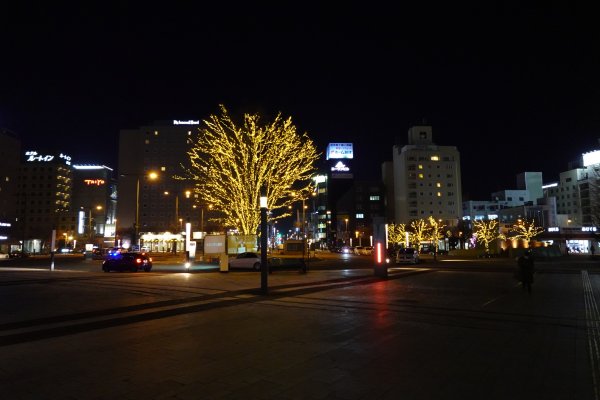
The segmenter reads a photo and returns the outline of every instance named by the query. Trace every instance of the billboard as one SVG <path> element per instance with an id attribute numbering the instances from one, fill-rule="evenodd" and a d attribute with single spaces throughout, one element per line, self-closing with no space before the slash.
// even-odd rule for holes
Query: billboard
<path id="1" fill-rule="evenodd" d="M 327 147 L 326 156 L 326 160 L 333 159 L 353 159 L 353 143 L 329 143 Z"/>

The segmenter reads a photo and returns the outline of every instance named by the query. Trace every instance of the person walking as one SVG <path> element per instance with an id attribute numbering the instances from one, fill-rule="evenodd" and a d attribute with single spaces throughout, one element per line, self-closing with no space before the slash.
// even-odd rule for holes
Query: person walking
<path id="1" fill-rule="evenodd" d="M 528 293 L 531 294 L 532 288 L 533 279 L 534 271 L 534 264 L 533 255 L 531 249 L 527 249 L 523 255 L 518 258 L 518 266 L 520 279 L 522 284 L 523 290 L 527 290 Z"/>

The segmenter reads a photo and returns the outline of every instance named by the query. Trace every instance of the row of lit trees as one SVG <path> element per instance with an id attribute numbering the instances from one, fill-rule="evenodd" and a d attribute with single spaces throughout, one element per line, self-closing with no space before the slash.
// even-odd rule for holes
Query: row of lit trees
<path id="1" fill-rule="evenodd" d="M 434 247 L 435 254 L 437 253 L 439 242 L 447 237 L 451 237 L 453 233 L 444 226 L 441 220 L 437 220 L 430 216 L 427 220 L 423 219 L 413 220 L 408 227 L 404 224 L 388 224 L 388 241 L 393 246 L 401 246 L 407 242 L 411 245 L 419 248 L 423 242 L 430 242 Z M 499 239 L 505 239 L 508 237 L 500 232 L 497 219 L 491 220 L 477 220 L 473 221 L 473 232 L 476 242 L 484 246 L 486 253 L 489 252 L 490 244 Z M 511 227 L 508 239 L 520 239 L 529 242 L 535 238 L 544 231 L 543 227 L 536 226 L 534 220 L 520 220 Z M 457 231 L 460 236 L 464 235 L 462 231 Z"/>
<path id="2" fill-rule="evenodd" d="M 499 239 L 521 239 L 529 243 L 532 240 L 544 231 L 544 227 L 536 226 L 534 220 L 518 220 L 518 222 L 511 227 L 510 232 L 512 234 L 507 237 L 499 231 L 498 222 L 496 219 L 491 220 L 474 220 L 474 233 L 477 242 L 483 244 L 485 248 L 485 252 L 489 254 L 489 248 L 490 244 Z"/>

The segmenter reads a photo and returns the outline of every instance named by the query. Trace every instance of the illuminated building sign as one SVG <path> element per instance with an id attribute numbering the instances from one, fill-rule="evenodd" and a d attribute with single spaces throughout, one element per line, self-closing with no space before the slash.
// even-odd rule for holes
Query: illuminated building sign
<path id="1" fill-rule="evenodd" d="M 331 167 L 331 171 L 334 172 L 346 172 L 350 171 L 350 168 L 347 166 L 341 161 L 339 161 L 339 162 L 334 165 L 336 166 Z"/>
<path id="2" fill-rule="evenodd" d="M 95 185 L 96 186 L 100 186 L 105 184 L 105 180 L 103 179 L 83 179 L 84 183 L 89 186 Z"/>
<path id="3" fill-rule="evenodd" d="M 0 227 L 11 227 L 11 223 L 1 222 L 0 223 Z"/>
<path id="4" fill-rule="evenodd" d="M 26 157 L 25 162 L 50 162 L 54 160 L 55 156 L 50 154 L 51 155 L 44 155 L 40 154 L 36 151 L 26 151 L 25 154 Z M 60 153 L 58 158 L 64 160 L 66 165 L 71 165 L 71 157 L 64 154 Z"/>
<path id="5" fill-rule="evenodd" d="M 326 160 L 333 159 L 353 159 L 353 143 L 329 143 L 327 147 L 326 156 Z"/>
<path id="6" fill-rule="evenodd" d="M 582 227 L 581 230 L 583 232 L 595 232 L 597 231 L 596 227 Z"/>
<path id="7" fill-rule="evenodd" d="M 181 120 L 173 120 L 173 124 L 176 125 L 199 125 L 201 121 L 197 120 L 189 120 L 185 121 Z"/>
<path id="8" fill-rule="evenodd" d="M 325 183 L 327 179 L 327 176 L 325 175 L 318 175 L 314 177 L 313 176 L 313 181 L 314 180 L 316 184 L 321 183 Z"/>
<path id="9" fill-rule="evenodd" d="M 590 152 L 582 154 L 583 158 L 583 165 L 586 167 L 591 165 L 600 164 L 600 150 Z"/>
<path id="10" fill-rule="evenodd" d="M 548 232 L 559 232 L 559 227 L 549 227 L 547 228 Z"/>

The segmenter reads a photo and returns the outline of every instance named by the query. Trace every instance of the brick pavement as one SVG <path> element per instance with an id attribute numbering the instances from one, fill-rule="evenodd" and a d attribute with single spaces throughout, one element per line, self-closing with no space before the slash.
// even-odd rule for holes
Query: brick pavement
<path id="1" fill-rule="evenodd" d="M 371 270 L 285 272 L 269 275 L 270 295 L 258 295 L 259 278 L 257 273 L 139 274 L 101 274 L 36 271 L 11 273 L 0 271 L 1 298 L 0 337 L 0 387 L 7 398 L 124 399 L 306 399 L 595 399 L 589 356 L 588 318 L 582 292 L 582 278 L 578 273 L 537 275 L 532 297 L 520 291 L 509 273 L 438 272 L 425 269 L 392 273 L 388 280 L 373 278 Z M 600 285 L 596 276 L 590 277 L 593 287 Z"/>

